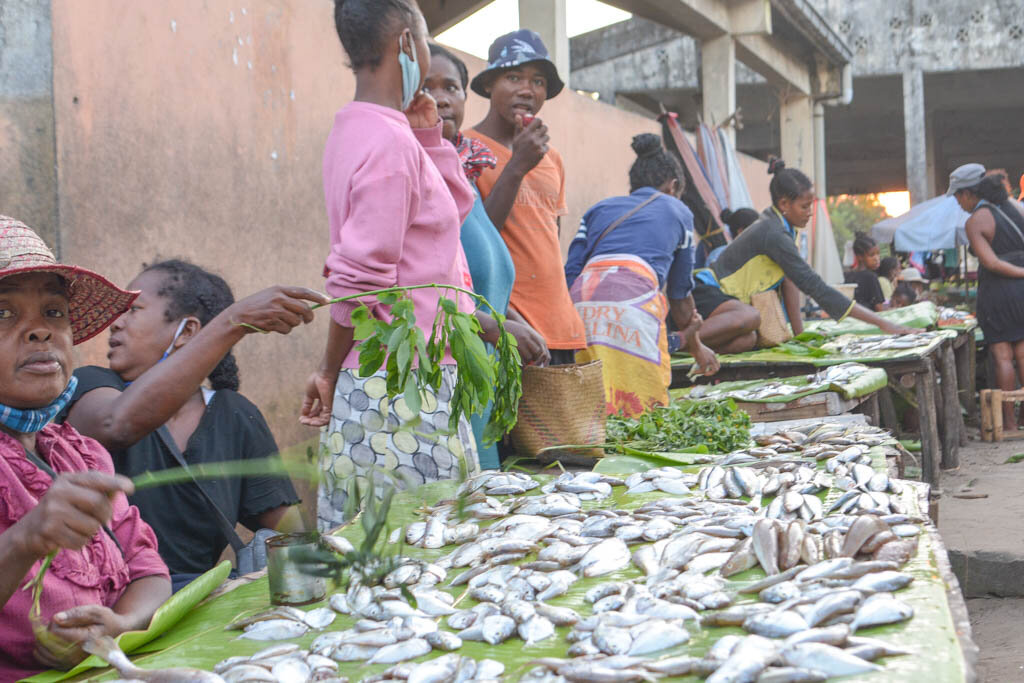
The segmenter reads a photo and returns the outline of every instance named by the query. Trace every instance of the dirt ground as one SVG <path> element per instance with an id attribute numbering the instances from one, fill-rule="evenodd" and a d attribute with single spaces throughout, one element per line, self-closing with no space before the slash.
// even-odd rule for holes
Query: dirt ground
<path id="1" fill-rule="evenodd" d="M 1024 452 L 1024 441 L 993 443 L 978 442 L 975 432 L 969 445 L 961 450 L 960 470 L 943 472 L 941 487 L 943 492 L 939 509 L 939 529 L 948 550 L 966 553 L 982 553 L 994 558 L 1005 557 L 1007 562 L 1024 559 L 1021 528 L 1024 517 L 1024 463 L 1004 464 L 1008 457 Z M 1024 681 L 1024 596 L 1024 576 L 1007 575 L 995 581 L 1009 597 L 975 597 L 966 601 L 975 642 L 980 650 L 977 669 L 978 681 L 997 683 L 1009 681 Z M 1014 572 L 1007 563 L 1007 573 Z"/>
<path id="2" fill-rule="evenodd" d="M 1013 681 L 1024 681 L 1024 631 L 1024 598 L 978 598 L 967 601 L 974 641 L 980 648 L 977 669 L 979 683 L 1001 683 Z"/>

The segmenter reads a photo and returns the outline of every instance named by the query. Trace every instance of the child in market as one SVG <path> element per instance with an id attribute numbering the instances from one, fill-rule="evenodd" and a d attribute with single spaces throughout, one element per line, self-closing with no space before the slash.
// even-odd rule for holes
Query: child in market
<path id="1" fill-rule="evenodd" d="M 566 214 L 565 173 L 561 157 L 549 144 L 548 128 L 538 116 L 543 104 L 560 93 L 564 85 L 539 36 L 525 28 L 497 38 L 490 47 L 488 66 L 471 81 L 471 90 L 490 100 L 489 114 L 467 134 L 486 144 L 497 158 L 497 167 L 482 172 L 477 182 L 487 213 L 500 231 L 514 262 L 516 275 L 508 311 L 510 319 L 522 319 L 545 338 L 553 364 L 573 364 L 576 351 L 586 347 L 586 339 L 583 324 L 572 302 L 565 280 L 559 239 L 560 217 Z"/>

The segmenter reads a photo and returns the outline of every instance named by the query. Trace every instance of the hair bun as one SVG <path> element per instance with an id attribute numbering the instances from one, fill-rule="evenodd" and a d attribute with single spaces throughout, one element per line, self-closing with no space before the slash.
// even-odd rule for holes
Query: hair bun
<path id="1" fill-rule="evenodd" d="M 773 156 L 769 157 L 767 173 L 772 176 L 786 167 L 784 160 L 778 157 Z"/>
<path id="2" fill-rule="evenodd" d="M 662 150 L 661 138 L 657 135 L 649 133 L 644 133 L 635 136 L 632 141 L 631 146 L 638 158 L 645 158 L 655 156 Z"/>
<path id="3" fill-rule="evenodd" d="M 720 213 L 720 219 L 724 222 L 728 223 L 729 219 L 735 214 L 730 208 L 724 208 Z"/>

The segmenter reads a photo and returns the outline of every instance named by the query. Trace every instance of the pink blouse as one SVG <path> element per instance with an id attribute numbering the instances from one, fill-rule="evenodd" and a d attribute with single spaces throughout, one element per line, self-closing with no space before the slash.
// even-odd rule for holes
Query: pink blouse
<path id="1" fill-rule="evenodd" d="M 57 612 L 79 605 L 98 604 L 111 607 L 118 601 L 128 584 L 140 578 L 156 575 L 169 578 L 168 570 L 157 552 L 157 540 L 151 528 L 140 519 L 137 508 L 129 504 L 124 493 L 113 498 L 113 516 L 110 526 L 124 550 L 124 556 L 105 532 L 98 532 L 88 545 L 78 551 L 62 550 L 56 556 L 44 579 L 41 606 L 43 621 L 48 623 Z M 50 488 L 53 480 L 26 458 L 22 446 L 10 435 L 0 431 L 0 533 L 5 532 L 33 508 Z M 17 589 L 0 612 L 0 680 L 16 680 L 44 669 L 31 656 L 35 642 L 28 616 L 31 600 L 30 590 Z M 113 474 L 114 470 L 110 455 L 97 441 L 81 435 L 69 424 L 49 424 L 38 435 L 37 452 L 58 474 L 92 470 Z M 20 583 L 22 588 L 38 571 L 42 561 L 37 561 Z"/>
<path id="2" fill-rule="evenodd" d="M 404 113 L 390 108 L 363 102 L 351 102 L 336 114 L 334 125 L 326 143 L 323 160 L 323 178 L 330 233 L 330 250 L 325 264 L 326 292 L 333 298 L 389 287 L 434 283 L 455 285 L 472 290 L 472 282 L 460 240 L 460 226 L 476 200 L 454 146 L 441 136 L 442 123 L 428 129 L 412 129 Z M 458 302 L 461 311 L 469 312 L 477 308 L 469 297 L 450 291 L 440 293 L 432 288 L 412 291 L 417 324 L 429 339 L 440 295 Z M 348 302 L 332 305 L 332 318 L 340 325 L 351 327 L 350 315 L 360 302 Z M 358 368 L 358 344 L 342 364 L 347 368 Z M 386 317 L 386 313 L 370 305 L 375 317 Z"/>

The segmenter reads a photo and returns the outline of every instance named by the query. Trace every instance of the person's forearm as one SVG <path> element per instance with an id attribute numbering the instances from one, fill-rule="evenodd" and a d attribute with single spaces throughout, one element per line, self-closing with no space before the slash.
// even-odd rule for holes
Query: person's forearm
<path id="1" fill-rule="evenodd" d="M 0 535 L 0 591 L 0 607 L 1 609 L 19 588 L 21 583 L 35 562 L 40 559 L 27 550 L 19 525 L 15 524 Z"/>
<path id="2" fill-rule="evenodd" d="M 506 221 L 511 211 L 525 174 L 520 172 L 510 161 L 500 175 L 483 203 L 488 216 L 499 231 L 503 230 Z"/>
<path id="3" fill-rule="evenodd" d="M 347 357 L 355 345 L 354 328 L 342 326 L 332 319 L 328 332 L 328 338 L 324 353 L 319 369 L 324 376 L 332 377 L 337 375 Z"/>
<path id="4" fill-rule="evenodd" d="M 994 273 L 1007 278 L 1024 278 L 1024 268 L 1014 265 L 997 257 L 986 263 L 982 262 L 982 265 L 988 270 Z"/>
<path id="5" fill-rule="evenodd" d="M 124 631 L 146 630 L 154 613 L 171 595 L 171 582 L 163 576 L 154 575 L 138 579 L 129 584 L 112 609 L 117 614 L 123 618 Z"/>
<path id="6" fill-rule="evenodd" d="M 683 339 L 683 345 L 691 351 L 700 344 L 698 332 L 700 327 L 700 318 L 694 315 L 695 305 L 692 294 L 683 299 L 671 299 L 669 303 L 672 319 L 680 334 Z"/>
<path id="7" fill-rule="evenodd" d="M 859 304 L 854 304 L 849 314 L 850 317 L 869 323 L 881 328 L 883 328 L 890 323 L 875 312 Z"/>
<path id="8" fill-rule="evenodd" d="M 799 336 L 803 331 L 802 313 L 800 309 L 800 289 L 788 278 L 784 278 L 782 286 L 782 292 L 783 302 L 794 334 Z"/>
<path id="9" fill-rule="evenodd" d="M 481 311 L 477 311 L 475 315 L 482 328 L 480 335 L 481 339 L 487 343 L 497 345 L 499 338 L 500 331 L 496 320 L 490 315 Z"/>
<path id="10" fill-rule="evenodd" d="M 184 405 L 223 358 L 246 333 L 244 329 L 230 322 L 230 311 L 225 311 L 199 330 L 194 339 L 161 362 L 146 371 L 110 402 L 105 412 L 92 423 L 86 433 L 110 450 L 118 450 L 130 446 L 168 421 Z"/>

